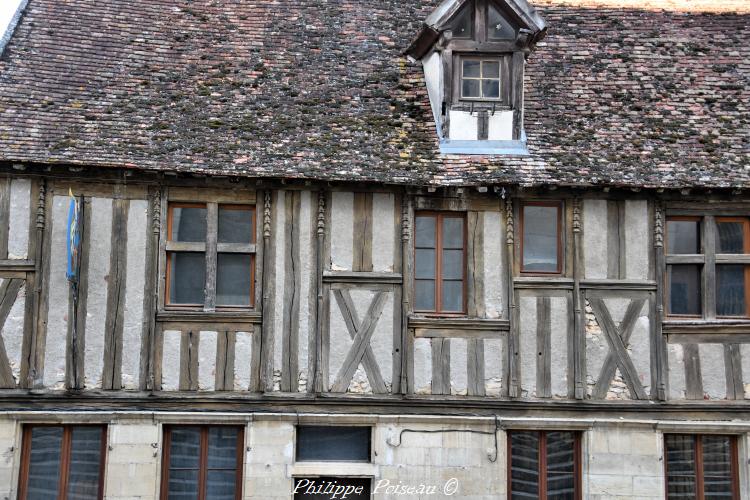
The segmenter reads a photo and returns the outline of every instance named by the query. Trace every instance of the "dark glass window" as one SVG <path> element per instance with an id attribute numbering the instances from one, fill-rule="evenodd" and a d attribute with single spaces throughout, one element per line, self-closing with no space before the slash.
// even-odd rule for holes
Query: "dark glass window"
<path id="1" fill-rule="evenodd" d="M 488 2 L 487 21 L 488 38 L 492 40 L 515 40 L 516 36 L 515 28 L 513 26 L 502 12 L 491 2 Z"/>
<path id="2" fill-rule="evenodd" d="M 214 203 L 197 204 L 187 203 L 171 203 L 168 213 L 167 270 L 167 305 L 211 309 L 217 307 L 252 307 L 254 303 L 255 259 L 255 240 L 256 228 L 254 207 L 249 205 L 218 205 Z M 216 267 L 215 275 L 208 275 L 205 270 Z"/>
<path id="3" fill-rule="evenodd" d="M 218 426 L 177 426 L 165 428 L 161 500 L 237 500 L 241 498 L 241 488 L 244 440 L 243 429 L 238 427 Z"/>
<path id="4" fill-rule="evenodd" d="M 97 500 L 102 498 L 106 439 L 106 429 L 101 426 L 27 426 L 24 430 L 21 471 L 20 475 L 19 500 L 45 500 L 51 498 L 62 500 Z"/>
<path id="5" fill-rule="evenodd" d="M 521 220 L 522 228 L 522 264 L 521 271 L 531 273 L 552 273 L 556 274 L 562 272 L 562 202 L 528 202 L 522 206 Z"/>
<path id="6" fill-rule="evenodd" d="M 687 265 L 673 265 L 668 268 L 668 278 L 670 285 L 670 313 L 680 315 L 700 315 L 702 310 L 701 299 L 701 266 L 689 264 Z"/>
<path id="7" fill-rule="evenodd" d="M 581 499 L 580 474 L 580 433 L 564 431 L 510 431 L 509 436 L 510 458 L 510 499 L 515 500 L 529 499 L 550 500 L 577 500 Z"/>
<path id="8" fill-rule="evenodd" d="M 473 34 L 474 14 L 475 7 L 473 1 L 468 1 L 448 24 L 448 28 L 452 31 L 453 38 L 462 39 L 467 39 L 472 38 Z"/>
<path id="9" fill-rule="evenodd" d="M 295 478 L 294 491 L 294 500 L 333 500 L 340 499 L 344 497 L 348 500 L 371 500 L 371 479 L 367 478 L 347 477 L 311 477 L 309 478 Z M 336 493 L 338 487 L 344 488 Z M 334 493 L 324 493 L 330 491 Z"/>
<path id="10" fill-rule="evenodd" d="M 312 426 L 297 426 L 297 432 L 296 461 L 344 461 L 367 462 L 371 461 L 371 427 Z"/>
<path id="11" fill-rule="evenodd" d="M 495 100 L 500 99 L 501 66 L 500 59 L 473 58 L 465 57 L 461 59 L 461 97 L 464 99 L 474 99 Z"/>
<path id="12" fill-rule="evenodd" d="M 739 500 L 737 449 L 736 438 L 730 436 L 708 435 L 689 435 L 667 434 L 665 438 L 666 458 L 667 496 L 668 500 L 677 500 L 686 499 L 705 500 L 722 499 Z"/>
<path id="13" fill-rule="evenodd" d="M 421 312 L 460 313 L 464 312 L 465 295 L 464 288 L 466 268 L 465 257 L 465 214 L 446 213 L 418 213 L 416 217 L 415 244 L 415 309 Z"/>

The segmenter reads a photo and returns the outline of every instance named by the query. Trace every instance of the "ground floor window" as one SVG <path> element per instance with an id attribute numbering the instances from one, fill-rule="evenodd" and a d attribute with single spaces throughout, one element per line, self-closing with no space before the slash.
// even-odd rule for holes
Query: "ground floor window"
<path id="1" fill-rule="evenodd" d="M 510 459 L 509 478 L 511 494 L 511 500 L 535 499 L 544 500 L 581 500 L 581 484 L 580 433 L 567 431 L 510 431 L 508 437 L 509 453 Z"/>
<path id="2" fill-rule="evenodd" d="M 718 499 L 739 500 L 739 493 L 737 440 L 734 436 L 666 434 L 665 439 L 666 459 L 667 495 L 668 500 L 692 499 L 699 500 Z"/>
<path id="3" fill-rule="evenodd" d="M 225 426 L 173 426 L 165 428 L 164 437 L 161 500 L 239 500 L 241 496 L 241 489 L 244 440 L 242 428 Z"/>
<path id="4" fill-rule="evenodd" d="M 23 500 L 46 500 L 50 498 L 60 500 L 97 500 L 103 498 L 103 484 L 106 441 L 106 428 L 102 426 L 60 426 L 35 425 L 24 427 L 19 490 L 18 499 Z"/>

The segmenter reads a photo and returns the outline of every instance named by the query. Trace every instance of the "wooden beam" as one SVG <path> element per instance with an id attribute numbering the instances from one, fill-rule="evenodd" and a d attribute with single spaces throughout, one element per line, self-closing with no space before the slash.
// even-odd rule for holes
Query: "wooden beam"
<path id="1" fill-rule="evenodd" d="M 353 210 L 353 265 L 352 270 L 356 272 L 373 272 L 372 251 L 373 236 L 372 232 L 373 202 L 373 194 L 369 192 L 365 193 L 354 193 Z"/>
<path id="2" fill-rule="evenodd" d="M 548 297 L 537 297 L 536 304 L 536 347 L 537 351 L 536 364 L 536 396 L 542 398 L 547 398 L 551 397 L 551 360 L 552 356 L 551 349 L 551 299 Z"/>
<path id="3" fill-rule="evenodd" d="M 4 177 L 0 179 L 0 260 L 8 258 L 9 228 L 10 228 L 10 209 L 11 187 L 11 177 Z"/>
<path id="4" fill-rule="evenodd" d="M 656 388 L 656 392 L 652 391 L 658 401 L 666 401 L 668 397 L 668 366 L 666 338 L 662 331 L 664 314 L 664 273 L 666 269 L 664 246 L 664 227 L 665 223 L 663 205 L 657 201 L 652 204 L 653 208 L 653 219 L 654 223 L 653 230 L 654 257 L 652 261 L 654 265 L 655 292 L 650 294 L 650 313 L 651 353 L 652 383 Z"/>
<path id="5" fill-rule="evenodd" d="M 154 388 L 154 348 L 159 289 L 157 279 L 159 260 L 159 237 L 161 230 L 161 192 L 156 188 L 150 188 L 148 201 L 147 216 L 148 221 L 145 256 L 145 273 L 143 303 L 142 334 L 140 362 L 139 385 L 140 390 L 150 390 Z"/>
<path id="6" fill-rule="evenodd" d="M 741 345 L 732 343 L 734 344 L 724 344 L 725 373 L 726 377 L 727 395 L 727 399 L 741 400 L 745 400 L 745 391 L 743 383 L 742 370 Z"/>
<path id="7" fill-rule="evenodd" d="M 701 365 L 699 353 L 699 346 L 696 344 L 686 344 L 683 346 L 684 354 L 684 361 L 686 385 L 686 398 L 694 400 L 703 400 L 704 396 Z"/>
<path id="8" fill-rule="evenodd" d="M 24 317 L 24 328 L 20 366 L 19 387 L 26 389 L 33 387 L 32 367 L 34 362 L 35 341 L 38 322 L 40 289 L 39 285 L 42 278 L 41 267 L 41 251 L 43 243 L 44 225 L 44 202 L 46 186 L 45 181 L 41 179 L 32 179 L 31 198 L 29 216 L 29 231 L 30 237 L 28 249 L 28 256 L 33 262 L 32 272 L 26 274 L 26 295 Z"/>
<path id="9" fill-rule="evenodd" d="M 716 270 L 715 265 L 716 243 L 716 227 L 715 218 L 709 215 L 703 218 L 701 240 L 705 257 L 705 262 L 702 272 L 702 294 L 703 302 L 702 306 L 704 318 L 710 320 L 716 318 Z"/>
<path id="10" fill-rule="evenodd" d="M 187 331 L 181 332 L 180 357 L 179 382 L 179 391 L 197 391 L 199 387 L 198 375 L 199 351 L 199 332 Z"/>
<path id="11" fill-rule="evenodd" d="M 414 392 L 414 338 L 413 331 L 409 329 L 409 317 L 412 311 L 414 255 L 412 246 L 414 213 L 414 200 L 410 193 L 404 192 L 401 197 L 400 241 L 402 274 L 408 278 L 403 281 L 401 299 L 401 321 L 399 330 L 401 342 L 400 346 L 401 352 L 401 377 L 398 390 L 393 391 L 402 394 L 410 394 Z"/>
<path id="12" fill-rule="evenodd" d="M 261 356 L 260 360 L 261 368 L 258 391 L 262 392 L 274 390 L 274 366 L 274 330 L 275 310 L 274 299 L 275 295 L 276 249 L 274 234 L 278 230 L 273 200 L 278 200 L 278 194 L 266 190 L 264 194 L 263 217 L 263 249 L 262 278 L 263 282 L 262 291 L 262 323 Z"/>
<path id="13" fill-rule="evenodd" d="M 327 388 L 327 381 L 324 382 L 322 369 L 323 363 L 323 353 L 322 342 L 325 334 L 323 329 L 328 323 L 324 321 L 323 314 L 325 296 L 324 275 L 326 264 L 326 204 L 327 194 L 323 189 L 317 192 L 317 209 L 315 215 L 315 280 L 314 288 L 315 298 L 314 312 L 315 316 L 315 329 L 312 333 L 309 353 L 311 361 L 310 368 L 312 375 L 308 381 L 308 392 L 321 393 Z"/>
<path id="14" fill-rule="evenodd" d="M 234 391 L 235 359 L 236 332 L 230 331 L 217 331 L 215 383 L 215 391 Z M 241 362 L 247 363 L 248 359 Z"/>
<path id="15" fill-rule="evenodd" d="M 469 211 L 467 215 L 467 229 L 468 239 L 466 259 L 467 259 L 467 284 L 466 291 L 467 295 L 468 313 L 469 317 L 482 318 L 486 316 L 484 296 L 484 240 L 483 236 L 484 218 L 484 212 Z"/>
<path id="16" fill-rule="evenodd" d="M 122 360 L 123 340 L 127 263 L 127 253 L 129 200 L 121 199 L 115 199 L 112 203 L 112 221 L 110 262 L 107 295 L 104 340 L 104 358 L 102 378 L 102 389 L 118 390 L 122 388 Z"/>
<path id="17" fill-rule="evenodd" d="M 486 396 L 485 379 L 484 341 L 481 339 L 467 339 L 467 383 L 468 381 L 467 394 L 470 396 Z"/>
<path id="18" fill-rule="evenodd" d="M 431 394 L 436 395 L 450 395 L 451 391 L 450 380 L 450 339 L 444 338 L 434 338 L 431 340 L 432 362 L 432 383 Z"/>
<path id="19" fill-rule="evenodd" d="M 301 209 L 301 193 L 294 191 L 287 191 L 285 196 L 284 247 L 284 274 L 282 334 L 282 360 L 280 390 L 284 392 L 296 392 L 298 388 L 299 372 L 298 363 L 299 347 L 298 342 L 299 326 L 301 278 L 300 245 L 300 224 L 305 222 L 297 219 Z"/>
<path id="20" fill-rule="evenodd" d="M 36 218 L 36 240 L 37 244 L 36 253 L 37 257 L 36 262 L 38 268 L 35 273 L 35 284 L 33 295 L 35 307 L 32 312 L 33 318 L 33 332 L 31 336 L 31 345 L 28 353 L 27 372 L 24 388 L 38 388 L 43 386 L 44 358 L 47 330 L 49 303 L 50 259 L 51 254 L 52 210 L 54 192 L 46 190 L 46 183 L 42 183 L 40 187 Z"/>
<path id="21" fill-rule="evenodd" d="M 375 272 L 360 272 L 338 271 L 324 271 L 322 276 L 325 283 L 349 283 L 362 285 L 375 284 L 401 284 L 403 281 L 403 276 L 399 273 Z"/>
<path id="22" fill-rule="evenodd" d="M 573 281 L 572 300 L 568 301 L 571 308 L 569 312 L 572 316 L 572 330 L 569 334 L 568 345 L 568 357 L 572 359 L 572 364 L 569 360 L 569 375 L 573 380 L 569 388 L 571 397 L 582 401 L 587 395 L 587 378 L 586 367 L 585 302 L 582 284 L 585 268 L 583 242 L 583 235 L 585 230 L 582 220 L 581 199 L 577 197 L 573 199 L 572 208 L 573 215 L 572 224 L 573 235 L 572 240 L 572 267 Z"/>
<path id="23" fill-rule="evenodd" d="M 6 321 L 11 309 L 16 301 L 20 290 L 24 283 L 24 279 L 5 279 L 0 281 L 0 332 L 2 332 Z M 12 372 L 10 363 L 5 346 L 4 338 L 0 334 L 0 388 L 16 388 L 16 382 Z"/>
<path id="24" fill-rule="evenodd" d="M 69 285 L 68 312 L 68 320 L 65 381 L 67 389 L 80 390 L 84 388 L 84 378 L 85 344 L 87 309 L 89 262 L 91 243 L 91 231 L 92 211 L 90 198 L 82 198 L 81 231 L 80 256 L 77 286 Z"/>
<path id="25" fill-rule="evenodd" d="M 205 254 L 206 266 L 204 297 L 204 310 L 208 312 L 215 311 L 216 307 L 217 261 L 218 214 L 218 204 L 214 202 L 206 204 L 207 208 L 206 219 L 206 250 Z"/>

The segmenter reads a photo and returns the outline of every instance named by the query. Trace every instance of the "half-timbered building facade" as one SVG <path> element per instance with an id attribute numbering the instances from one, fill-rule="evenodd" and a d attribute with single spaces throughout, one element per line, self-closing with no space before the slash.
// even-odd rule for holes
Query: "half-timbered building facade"
<path id="1" fill-rule="evenodd" d="M 24 499 L 189 499 L 410 498 L 671 499 L 750 498 L 750 9 L 741 2 L 570 0 L 454 0 L 145 1 L 29 0 L 18 13 L 0 65 L 0 497 Z M 71 204 L 78 207 L 78 225 L 71 225 Z M 71 249 L 71 226 L 79 240 Z"/>

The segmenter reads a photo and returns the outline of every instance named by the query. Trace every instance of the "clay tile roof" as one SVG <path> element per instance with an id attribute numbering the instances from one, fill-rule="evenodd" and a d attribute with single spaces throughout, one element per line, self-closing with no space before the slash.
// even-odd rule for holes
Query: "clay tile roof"
<path id="1" fill-rule="evenodd" d="M 441 157 L 420 65 L 408 62 L 402 54 L 439 0 L 117 0 L 31 0 L 0 62 L 0 161 L 112 166 L 236 175 L 398 183 L 467 185 L 496 183 L 662 187 L 750 187 L 750 8 L 745 0 L 570 0 L 537 0 L 534 4 L 550 29 L 529 60 L 526 77 L 526 127 L 530 157 Z"/>

